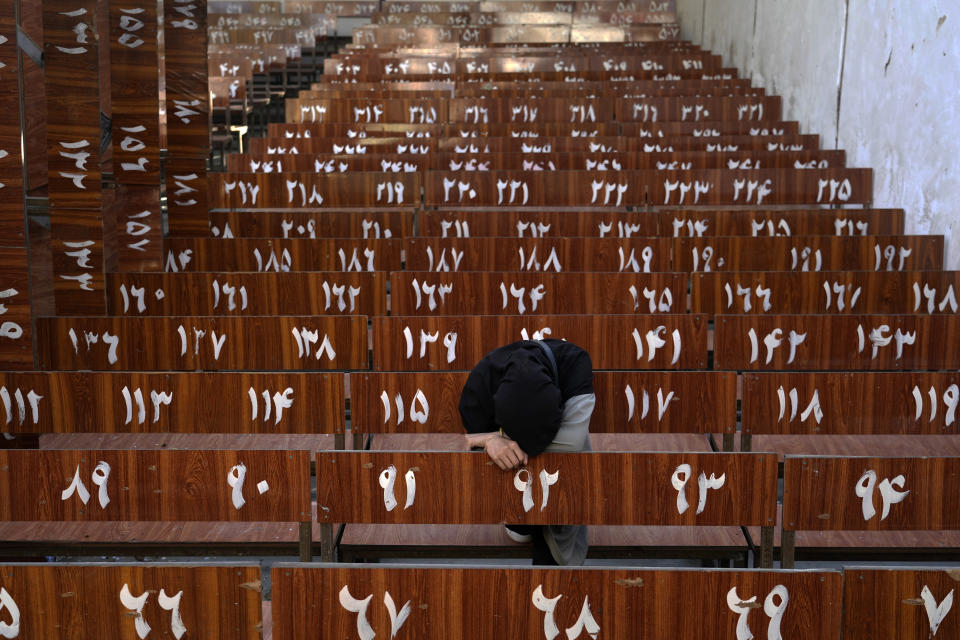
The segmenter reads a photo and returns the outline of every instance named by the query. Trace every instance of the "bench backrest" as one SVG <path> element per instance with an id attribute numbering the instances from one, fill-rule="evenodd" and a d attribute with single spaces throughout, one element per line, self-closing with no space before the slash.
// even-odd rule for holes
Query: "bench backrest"
<path id="1" fill-rule="evenodd" d="M 6 610 L 0 628 L 4 636 L 27 639 L 64 637 L 64 633 L 93 634 L 100 638 L 119 639 L 145 636 L 153 629 L 153 636 L 192 637 L 208 634 L 226 635 L 239 640 L 258 640 L 262 624 L 261 573 L 259 565 L 243 564 L 186 565 L 174 563 L 152 564 L 77 564 L 55 563 L 51 564 L 20 564 L 0 566 L 0 600 Z"/>
<path id="2" fill-rule="evenodd" d="M 318 518 L 320 522 L 422 524 L 490 524 L 503 523 L 547 524 L 713 526 L 750 525 L 769 527 L 776 521 L 776 454 L 670 453 L 545 453 L 531 459 L 524 470 L 503 472 L 482 452 L 317 452 L 316 461 Z"/>
<path id="3" fill-rule="evenodd" d="M 0 423 L 5 432 L 26 433 L 89 432 L 94 433 L 343 433 L 345 427 L 344 378 L 340 374 L 211 373 L 120 373 L 30 372 L 26 373 L 0 373 Z"/>
<path id="4" fill-rule="evenodd" d="M 940 370 L 960 368 L 960 319 L 953 315 L 731 315 L 717 317 L 715 328 L 714 368 L 722 370 L 774 371 L 779 370 Z"/>
<path id="5" fill-rule="evenodd" d="M 824 640 L 841 639 L 842 574 L 837 571 L 806 572 L 705 570 L 639 570 L 594 568 L 452 567 L 276 564 L 271 573 L 274 637 L 296 639 L 311 637 L 308 630 L 323 628 L 336 637 L 353 637 L 358 626 L 380 636 L 428 637 L 440 627 L 452 637 L 474 640 L 495 637 L 559 637 L 564 629 L 568 638 L 603 637 L 629 638 L 648 637 L 730 640 L 738 632 L 773 638 L 778 630 L 784 638 L 811 635 Z M 686 603 L 681 613 L 676 607 L 678 600 Z"/>

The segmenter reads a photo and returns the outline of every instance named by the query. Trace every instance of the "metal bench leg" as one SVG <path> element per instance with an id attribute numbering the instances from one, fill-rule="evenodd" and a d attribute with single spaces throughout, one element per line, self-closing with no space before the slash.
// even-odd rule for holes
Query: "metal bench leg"
<path id="1" fill-rule="evenodd" d="M 782 530 L 781 543 L 781 568 L 786 569 L 790 569 L 794 568 L 795 543 L 795 531 Z"/>
<path id="2" fill-rule="evenodd" d="M 299 525 L 299 550 L 300 562 L 312 562 L 312 522 L 301 522 Z"/>

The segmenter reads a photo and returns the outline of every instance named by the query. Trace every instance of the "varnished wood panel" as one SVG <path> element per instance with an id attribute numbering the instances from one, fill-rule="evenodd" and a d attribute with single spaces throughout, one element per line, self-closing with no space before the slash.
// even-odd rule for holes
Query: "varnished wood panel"
<path id="1" fill-rule="evenodd" d="M 115 188 L 104 191 L 104 210 L 113 218 L 116 252 L 117 270 L 124 272 L 160 271 L 162 261 L 162 216 L 159 185 L 159 176 L 157 176 L 157 186 L 117 184 Z"/>
<path id="2" fill-rule="evenodd" d="M 248 154 L 230 154 L 227 158 L 227 171 L 233 173 L 239 172 L 256 173 L 287 173 L 348 174 L 368 172 L 421 173 L 429 169 L 429 158 L 425 156 L 374 153 L 361 155 L 293 154 L 254 155 Z"/>
<path id="3" fill-rule="evenodd" d="M 44 73 L 47 102 L 47 154 L 49 170 L 49 198 L 51 208 L 99 209 L 101 201 L 100 143 L 101 139 L 98 44 L 96 23 L 97 0 L 72 0 L 66 3 L 43 3 Z"/>
<path id="4" fill-rule="evenodd" d="M 839 640 L 841 631 L 842 575 L 838 572 L 809 572 L 702 570 L 638 570 L 587 568 L 483 568 L 288 565 L 278 564 L 271 571 L 274 638 L 307 638 L 312 629 L 323 628 L 333 637 L 354 637 L 359 616 L 343 608 L 334 594 L 344 593 L 360 601 L 373 596 L 364 618 L 378 635 L 386 637 L 394 627 L 383 601 L 388 593 L 397 608 L 409 602 L 411 614 L 397 631 L 397 636 L 475 639 L 495 638 L 542 638 L 546 620 L 583 638 L 591 635 L 591 628 L 582 629 L 575 623 L 593 619 L 596 637 L 619 638 L 728 640 L 735 638 L 741 615 L 757 637 L 764 637 L 771 619 L 756 609 L 769 599 L 771 612 L 783 611 L 779 627 L 783 638 L 815 637 L 821 640 Z M 534 604 L 538 591 L 553 612 L 549 617 Z M 735 612 L 727 604 L 728 593 L 747 605 Z"/>
<path id="5" fill-rule="evenodd" d="M 795 121 L 780 121 L 771 119 L 763 121 L 739 120 L 718 120 L 707 122 L 685 121 L 629 122 L 621 123 L 620 127 L 621 135 L 629 137 L 654 138 L 677 136 L 708 137 L 729 136 L 799 136 L 799 123 Z M 675 84 L 682 86 L 692 83 L 709 86 L 711 82 L 724 82 L 724 87 L 729 81 L 717 81 L 699 80 L 697 81 L 682 81 Z M 656 92 L 656 86 L 649 89 L 643 88 L 636 92 L 645 91 L 652 94 Z"/>
<path id="6" fill-rule="evenodd" d="M 960 614 L 945 601 L 952 603 L 960 578 L 960 572 L 954 569 L 874 569 L 844 568 L 844 610 L 843 637 L 848 640 L 923 640 L 933 637 L 960 637 Z"/>
<path id="7" fill-rule="evenodd" d="M 616 101 L 615 106 L 616 119 L 621 122 L 692 121 L 730 120 L 749 121 L 779 120 L 781 116 L 781 98 L 777 96 L 767 96 L 762 98 L 744 97 L 716 98 L 665 98 L 621 99 Z"/>
<path id="8" fill-rule="evenodd" d="M 819 136 L 811 135 L 779 136 L 747 136 L 738 135 L 714 137 L 692 137 L 687 134 L 672 137 L 656 138 L 619 136 L 613 137 L 589 136 L 533 137 L 494 137 L 464 138 L 460 136 L 443 137 L 435 140 L 438 151 L 464 154 L 521 153 L 541 154 L 564 153 L 648 153 L 664 154 L 685 153 L 755 153 L 812 151 L 819 148 Z M 315 144 L 308 147 L 312 152 L 320 152 L 326 149 Z M 662 192 L 661 197 L 652 204 L 664 204 Z M 687 201 L 687 205 L 707 203 Z M 582 127 L 592 134 L 587 124 Z M 745 190 L 741 198 L 747 195 Z"/>
<path id="9" fill-rule="evenodd" d="M 307 451 L 249 451 L 197 450 L 193 451 L 89 450 L 0 451 L 0 512 L 6 521 L 159 521 L 302 522 L 310 518 L 309 455 Z M 261 493 L 257 484 L 267 481 L 266 490 Z M 86 490 L 87 500 L 82 500 L 81 482 Z M 76 489 L 69 491 L 76 477 Z"/>
<path id="10" fill-rule="evenodd" d="M 747 205 L 825 204 L 836 205 L 869 204 L 873 197 L 872 169 L 837 169 L 783 170 L 765 169 L 754 171 L 711 170 L 666 172 L 658 172 L 650 180 L 648 192 L 651 206 L 684 206 L 703 205 L 714 206 Z M 682 145 L 673 145 L 679 151 Z"/>
<path id="11" fill-rule="evenodd" d="M 886 315 L 821 315 L 735 316 L 717 316 L 715 328 L 714 368 L 718 369 L 739 370 L 932 370 L 960 368 L 960 322 L 956 316 Z M 791 359 L 791 336 L 797 347 Z M 752 348 L 751 331 L 756 340 L 756 350 Z M 898 342 L 902 348 L 898 354 Z"/>
<path id="12" fill-rule="evenodd" d="M 350 374 L 351 404 L 351 428 L 362 433 L 464 433 L 458 409 L 460 394 L 468 372 L 405 372 L 399 373 L 361 372 Z"/>
<path id="13" fill-rule="evenodd" d="M 365 316 L 325 317 L 257 317 L 85 318 L 62 317 L 37 319 L 38 360 L 42 369 L 85 370 L 148 370 L 295 370 L 362 369 L 367 367 L 367 321 Z"/>
<path id="14" fill-rule="evenodd" d="M 573 271 L 644 272 L 658 272 L 671 271 L 669 239 L 644 237 L 618 238 L 505 238 L 480 237 L 476 238 L 410 238 L 405 243 L 406 269 L 420 271 L 502 271 L 515 270 L 569 272 Z"/>
<path id="15" fill-rule="evenodd" d="M 293 123 L 366 123 L 370 122 L 422 124 L 445 123 L 448 119 L 448 101 L 439 98 L 431 99 L 337 100 L 295 98 L 286 100 L 286 121 Z"/>
<path id="16" fill-rule="evenodd" d="M 281 138 L 251 138 L 245 148 L 252 155 L 295 154 L 362 155 L 368 153 L 395 154 L 399 155 L 420 156 L 431 153 L 437 148 L 439 140 L 435 138 L 411 138 L 402 132 L 391 136 L 381 136 L 361 138 L 353 137 L 316 137 L 293 139 Z"/>
<path id="17" fill-rule="evenodd" d="M 605 433 L 702 433 L 735 432 L 737 420 L 737 376 L 731 372 L 628 372 L 594 371 L 594 387 L 597 400 L 590 424 L 590 432 Z"/>
<path id="18" fill-rule="evenodd" d="M 126 0 L 110 3 L 109 14 L 110 89 L 111 93 L 112 120 L 113 172 L 117 183 L 157 186 L 160 182 L 160 144 L 158 54 L 158 28 L 157 3 L 149 0 Z M 159 215 L 159 194 L 155 205 Z"/>
<path id="19" fill-rule="evenodd" d="M 698 369 L 706 367 L 707 319 L 704 315 L 682 315 L 620 316 L 512 316 L 394 317 L 373 319 L 373 368 L 380 371 L 397 370 L 468 370 L 493 349 L 512 342 L 537 336 L 569 340 L 589 352 L 596 369 Z"/>
<path id="20" fill-rule="evenodd" d="M 322 522 L 436 524 L 486 524 L 495 523 L 716 526 L 753 524 L 772 527 L 776 517 L 776 454 L 634 453 L 543 454 L 531 459 L 524 470 L 502 472 L 484 452 L 318 452 L 316 460 L 318 518 Z M 696 476 L 701 472 L 725 480 L 720 488 L 710 490 L 700 511 Z M 515 488 L 515 482 L 529 482 L 534 504 L 525 511 L 522 491 Z M 394 506 L 390 507 L 390 490 L 384 491 L 379 478 L 386 484 L 392 475 Z M 556 481 L 544 489 L 544 474 L 556 474 Z M 690 465 L 686 483 L 682 483 L 681 465 Z M 673 478 L 682 489 L 674 488 Z"/>
<path id="21" fill-rule="evenodd" d="M 320 138 L 349 139 L 364 139 L 382 137 L 392 138 L 403 137 L 412 139 L 435 138 L 440 137 L 444 125 L 439 123 L 435 124 L 365 123 L 299 123 L 273 122 L 268 124 L 268 138 L 281 138 L 285 140 Z M 377 89 L 371 89 L 370 93 L 377 94 Z"/>
<path id="22" fill-rule="evenodd" d="M 65 640 L 127 640 L 137 637 L 138 624 L 143 623 L 153 630 L 151 637 L 174 637 L 181 626 L 186 637 L 229 637 L 247 640 L 259 640 L 262 611 L 260 593 L 261 575 L 259 566 L 246 564 L 194 566 L 178 564 L 139 564 L 23 564 L 0 566 L 0 584 L 18 611 L 18 640 L 43 640 L 54 638 Z M 123 592 L 134 598 L 144 597 L 142 608 L 124 606 Z M 167 603 L 166 598 L 175 598 L 175 604 Z"/>
<path id="23" fill-rule="evenodd" d="M 956 503 L 960 481 L 960 458 L 888 458 L 798 457 L 788 456 L 784 463 L 783 526 L 785 530 L 805 531 L 882 530 L 960 530 L 960 511 Z M 883 496 L 889 493 L 892 499 L 887 501 L 885 510 Z M 890 484 L 886 492 L 882 488 L 885 479 Z"/>
<path id="24" fill-rule="evenodd" d="M 646 201 L 646 176 L 641 172 L 626 173 L 613 171 L 595 172 L 579 171 L 557 172 L 510 171 L 464 172 L 430 171 L 424 181 L 425 204 L 429 206 L 456 207 L 614 207 L 619 209 L 643 205 Z"/>
<path id="25" fill-rule="evenodd" d="M 231 211 L 218 211 L 209 213 L 210 233 L 215 237 L 229 237 L 291 238 L 355 238 L 384 239 L 395 238 L 402 239 L 413 235 L 413 210 L 358 211 L 348 212 L 325 211 L 320 214 L 294 210 L 270 212 L 250 211 L 237 212 Z"/>
<path id="26" fill-rule="evenodd" d="M 547 122 L 578 122 L 583 123 L 610 122 L 615 120 L 614 101 L 582 98 L 513 98 L 485 97 L 483 98 L 454 98 L 449 103 L 449 122 L 457 123 L 479 124 L 489 122 L 493 123 L 546 121 Z M 552 61 L 544 60 L 545 64 L 553 65 Z"/>
<path id="27" fill-rule="evenodd" d="M 673 242 L 674 270 L 683 272 L 712 271 L 912 271 L 939 270 L 943 268 L 943 236 L 922 235 L 918 236 L 834 236 L 678 238 Z"/>
<path id="28" fill-rule="evenodd" d="M 687 277 L 681 274 L 591 273 L 471 272 L 443 273 L 406 271 L 391 273 L 391 313 L 398 315 L 491 315 L 506 313 L 522 315 L 530 313 L 549 314 L 619 314 L 686 313 Z"/>
<path id="29" fill-rule="evenodd" d="M 203 315 L 248 316 L 267 315 L 386 315 L 387 274 L 383 272 L 349 273 L 333 273 L 282 272 L 278 273 L 183 273 L 107 274 L 108 310 L 109 315 L 144 316 Z"/>
<path id="30" fill-rule="evenodd" d="M 25 247 L 0 249 L 0 370 L 19 370 L 32 368 L 34 359 L 27 250 Z"/>
<path id="31" fill-rule="evenodd" d="M 664 212 L 659 213 L 661 234 L 686 237 L 715 236 L 759 236 L 874 235 L 902 235 L 904 230 L 904 211 L 899 209 L 820 209 L 798 210 L 734 210 L 718 211 L 690 209 Z"/>
<path id="32" fill-rule="evenodd" d="M 592 433 L 709 433 L 736 431 L 737 377 L 732 373 L 708 372 L 629 372 L 595 371 L 593 377 L 596 401 L 589 428 Z M 352 428 L 367 433 L 464 433 L 458 409 L 460 394 L 468 372 L 405 372 L 391 373 L 365 372 L 350 374 Z"/>
<path id="33" fill-rule="evenodd" d="M 26 242 L 23 191 L 23 175 L 19 118 L 14 116 L 19 113 L 17 37 L 17 27 L 14 14 L 14 2 L 7 0 L 0 4 L 0 111 L 7 115 L 0 124 L 0 186 L 0 246 L 24 248 Z"/>
<path id="34" fill-rule="evenodd" d="M 169 157 L 166 161 L 166 182 L 169 229 L 170 235 L 191 236 L 206 234 L 209 227 L 207 216 L 209 206 L 208 197 L 208 186 L 206 170 L 206 158 L 191 158 Z"/>
<path id="35" fill-rule="evenodd" d="M 447 151 L 430 154 L 430 168 L 435 170 L 456 171 L 463 169 L 482 171 L 495 170 L 532 171 L 622 171 L 655 170 L 753 169 L 761 167 L 768 169 L 793 169 L 810 165 L 824 168 L 844 166 L 844 151 L 803 150 L 799 151 L 751 151 L 720 153 L 697 151 L 669 153 L 618 152 L 608 153 L 575 152 L 542 154 L 526 154 L 513 152 L 467 155 Z M 298 158 L 297 161 L 308 168 L 312 158 Z M 374 163 L 379 157 L 373 156 L 367 160 Z M 312 160 L 315 167 L 321 158 Z M 353 165 L 345 165 L 351 170 Z"/>
<path id="36" fill-rule="evenodd" d="M 230 239 L 208 238 L 170 238 L 165 243 L 164 270 L 170 272 L 203 271 L 256 271 L 260 272 L 311 271 L 389 271 L 401 268 L 401 241 L 392 239 L 366 240 L 353 238 L 312 240 L 302 237 L 294 239 L 266 239 L 248 238 Z"/>
<path id="37" fill-rule="evenodd" d="M 696 273 L 691 275 L 691 311 L 710 314 L 735 313 L 760 314 L 871 313 L 879 314 L 886 313 L 957 314 L 958 310 L 957 293 L 960 289 L 960 272 L 921 271 L 917 272 L 769 272 L 732 272 Z"/>
<path id="38" fill-rule="evenodd" d="M 207 31 L 206 26 L 207 0 L 173 0 L 164 4 L 164 46 L 166 94 L 166 146 L 169 156 L 179 159 L 190 158 L 205 158 L 209 152 L 209 105 L 206 58 L 207 50 Z"/>
<path id="39" fill-rule="evenodd" d="M 51 210 L 51 237 L 50 246 L 53 270 L 53 285 L 56 313 L 60 315 L 75 314 L 96 315 L 103 314 L 105 309 L 104 280 L 104 243 L 102 217 L 100 210 L 78 210 L 55 208 Z"/>
<path id="40" fill-rule="evenodd" d="M 337 433 L 344 431 L 344 382 L 341 374 L 215 373 L 104 373 L 30 372 L 26 373 L 0 373 L 0 416 L 4 431 L 18 433 L 282 433 L 286 434 Z"/>
<path id="41" fill-rule="evenodd" d="M 928 434 L 933 435 L 956 434 L 960 431 L 957 421 L 957 405 L 960 400 L 960 375 L 953 373 L 936 373 L 899 372 L 895 373 L 748 373 L 743 376 L 742 423 L 743 433 L 804 434 Z"/>
<path id="42" fill-rule="evenodd" d="M 581 123 L 559 122 L 499 123 L 490 123 L 480 124 L 456 123 L 448 123 L 443 127 L 446 137 L 473 138 L 480 139 L 488 137 L 511 137 L 518 138 L 522 137 L 534 139 L 541 137 L 585 136 L 589 137 L 602 136 L 620 136 L 619 124 L 614 122 Z"/>
<path id="43" fill-rule="evenodd" d="M 418 237 L 475 237 L 480 236 L 519 237 L 606 237 L 623 238 L 633 236 L 643 237 L 660 235 L 657 217 L 646 212 L 555 212 L 533 211 L 437 211 L 423 210 L 418 215 Z"/>
<path id="44" fill-rule="evenodd" d="M 397 174 L 373 172 L 353 175 L 273 174 L 214 174 L 209 177 L 209 195 L 211 208 L 230 209 L 255 208 L 273 208 L 277 209 L 355 207 L 385 208 L 408 207 L 419 203 L 420 181 L 416 174 Z"/>

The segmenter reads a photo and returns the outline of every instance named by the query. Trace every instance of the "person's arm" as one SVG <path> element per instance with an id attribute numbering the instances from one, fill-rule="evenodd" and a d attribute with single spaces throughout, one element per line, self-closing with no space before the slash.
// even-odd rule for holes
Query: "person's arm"
<path id="1" fill-rule="evenodd" d="M 466 434 L 465 438 L 468 448 L 482 447 L 497 466 L 503 470 L 509 470 L 527 464 L 528 456 L 519 446 L 516 442 L 499 432 L 488 432 L 486 433 Z"/>

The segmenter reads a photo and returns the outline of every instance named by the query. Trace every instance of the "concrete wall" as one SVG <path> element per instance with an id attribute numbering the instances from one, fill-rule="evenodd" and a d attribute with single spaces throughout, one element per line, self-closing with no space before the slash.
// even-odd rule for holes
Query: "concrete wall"
<path id="1" fill-rule="evenodd" d="M 907 233 L 943 233 L 947 244 L 946 268 L 960 271 L 960 5 L 954 0 L 907 2 L 890 0 L 676 0 L 683 37 L 723 56 L 725 64 L 737 67 L 742 75 L 784 98 L 784 119 L 799 120 L 802 132 L 820 134 L 822 147 L 847 149 L 849 166 L 874 168 L 874 206 L 904 208 Z"/>

